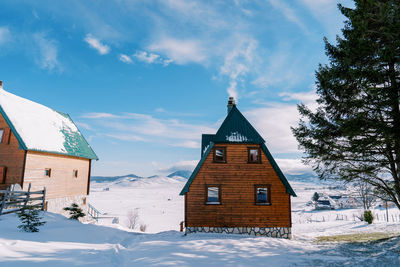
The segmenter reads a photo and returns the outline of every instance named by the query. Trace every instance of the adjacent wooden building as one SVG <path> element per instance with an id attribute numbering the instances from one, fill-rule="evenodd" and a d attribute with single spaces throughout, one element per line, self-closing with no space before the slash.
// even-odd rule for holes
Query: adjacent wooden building
<path id="1" fill-rule="evenodd" d="M 48 210 L 59 211 L 73 201 L 83 205 L 89 193 L 91 162 L 98 159 L 96 155 L 79 130 L 68 115 L 10 93 L 4 90 L 0 81 L 0 189 L 4 189 L 14 184 L 20 185 L 25 190 L 30 182 L 33 190 L 41 190 L 46 186 L 48 203 Z"/>
<path id="2" fill-rule="evenodd" d="M 237 108 L 232 97 L 228 102 L 228 114 L 216 134 L 202 134 L 202 142 L 201 159 L 180 194 L 185 196 L 185 219 L 186 233 L 199 232 L 240 233 L 258 235 L 287 238 L 291 238 L 291 204 L 290 197 L 296 195 L 266 146 L 264 140 Z"/>

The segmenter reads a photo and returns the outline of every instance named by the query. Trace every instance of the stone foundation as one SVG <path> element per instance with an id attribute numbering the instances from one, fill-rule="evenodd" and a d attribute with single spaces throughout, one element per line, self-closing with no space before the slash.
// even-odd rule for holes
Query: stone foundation
<path id="1" fill-rule="evenodd" d="M 291 239 L 291 227 L 186 227 L 185 232 L 187 234 L 200 232 L 207 233 L 213 233 L 236 234 L 247 234 L 253 236 L 264 236 L 269 237 L 282 238 Z"/>

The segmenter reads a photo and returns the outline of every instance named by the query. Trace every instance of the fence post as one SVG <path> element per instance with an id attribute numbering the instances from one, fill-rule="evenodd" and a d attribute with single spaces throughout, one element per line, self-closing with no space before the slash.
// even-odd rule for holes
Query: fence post
<path id="1" fill-rule="evenodd" d="M 7 187 L 6 191 L 1 204 L 0 209 L 0 215 L 2 215 L 2 212 L 5 206 L 7 196 L 8 196 L 9 191 L 9 187 Z"/>
<path id="2" fill-rule="evenodd" d="M 45 199 L 46 191 L 46 187 L 44 187 L 43 192 L 43 196 L 42 207 L 42 211 L 46 210 L 45 209 Z"/>
<path id="3" fill-rule="evenodd" d="M 28 190 L 26 196 L 25 203 L 24 201 L 23 209 L 25 209 L 29 200 L 30 196 L 31 183 L 29 183 Z"/>

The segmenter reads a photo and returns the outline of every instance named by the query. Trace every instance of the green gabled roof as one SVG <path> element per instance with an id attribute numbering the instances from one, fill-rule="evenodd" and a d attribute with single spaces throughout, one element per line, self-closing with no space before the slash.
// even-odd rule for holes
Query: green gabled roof
<path id="1" fill-rule="evenodd" d="M 286 192 L 293 196 L 297 196 L 282 172 L 266 146 L 265 141 L 237 108 L 236 106 L 232 106 L 227 116 L 219 129 L 215 135 L 211 134 L 203 134 L 202 137 L 202 149 L 201 147 L 202 156 L 195 169 L 180 193 L 181 196 L 188 192 L 190 186 L 210 152 L 214 144 L 223 143 L 233 143 L 256 144 L 261 145 L 261 149 L 268 159 L 277 175 L 286 188 Z"/>
<path id="2" fill-rule="evenodd" d="M 214 145 L 213 141 L 212 143 L 211 141 L 210 143 L 204 154 L 194 170 L 189 178 L 187 182 L 183 188 L 180 193 L 180 195 L 183 195 L 189 191 L 189 188 L 194 179 L 199 171 L 204 162 L 208 156 Z"/>
<path id="3" fill-rule="evenodd" d="M 62 131 L 65 137 L 64 148 L 65 148 L 68 155 L 91 159 L 98 160 L 97 156 L 78 128 L 76 127 L 77 131 L 71 131 L 67 128 L 64 128 Z M 68 119 L 75 125 L 75 124 L 72 120 L 69 115 L 64 113 L 58 112 L 59 113 Z"/>
<path id="4" fill-rule="evenodd" d="M 237 108 L 236 106 L 233 106 L 213 139 L 214 142 L 244 143 L 254 143 L 258 144 L 266 142 L 265 141 L 248 121 Z"/>

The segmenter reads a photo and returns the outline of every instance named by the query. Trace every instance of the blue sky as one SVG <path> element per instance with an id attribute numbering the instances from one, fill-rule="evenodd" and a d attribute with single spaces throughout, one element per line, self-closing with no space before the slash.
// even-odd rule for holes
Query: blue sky
<path id="1" fill-rule="evenodd" d="M 93 166 L 93 175 L 120 175 L 130 173 L 145 175 L 170 172 L 177 169 L 191 169 L 200 158 L 201 133 L 215 133 L 225 116 L 228 96 L 235 96 L 239 108 L 267 141 L 267 145 L 285 173 L 300 173 L 310 171 L 300 163 L 301 154 L 289 129 L 299 121 L 295 103 L 303 102 L 312 106 L 314 102 L 314 74 L 318 64 L 328 62 L 324 53 L 323 36 L 333 42 L 343 25 L 344 18 L 337 9 L 337 1 L 330 0 L 198 1 L 169 0 L 151 1 L 120 0 L 94 1 L 33 1 L 3 0 L 0 4 L 0 77 L 6 90 L 71 115 L 100 158 Z M 352 1 L 339 1 L 348 7 Z"/>

